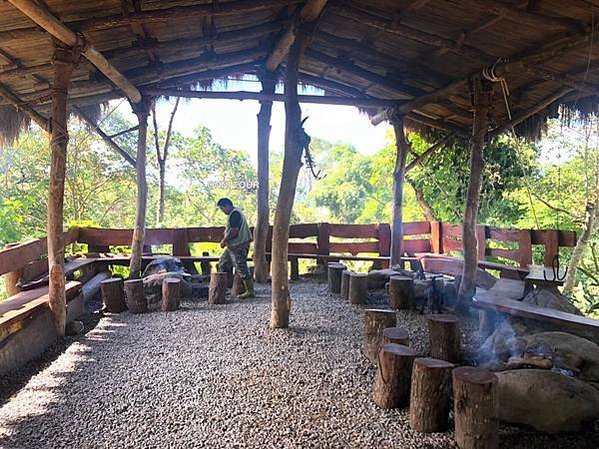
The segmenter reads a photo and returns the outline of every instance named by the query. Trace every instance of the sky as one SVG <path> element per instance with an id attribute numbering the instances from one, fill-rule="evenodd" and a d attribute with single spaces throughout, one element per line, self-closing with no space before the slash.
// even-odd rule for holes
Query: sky
<path id="1" fill-rule="evenodd" d="M 247 152 L 255 164 L 257 144 L 257 121 L 256 116 L 260 107 L 257 101 L 187 99 L 180 103 L 174 123 L 174 129 L 185 135 L 191 135 L 194 129 L 200 124 L 209 128 L 217 142 L 226 147 Z M 333 142 L 347 142 L 353 144 L 361 154 L 372 154 L 386 146 L 385 136 L 389 126 L 385 123 L 373 127 L 366 115 L 360 113 L 357 108 L 346 106 L 335 106 L 311 104 L 301 104 L 303 117 L 309 117 L 304 126 L 309 135 Z M 271 150 L 282 151 L 284 144 L 285 114 L 283 102 L 274 102 L 271 123 L 272 128 L 270 143 Z M 166 128 L 174 100 L 170 98 L 170 102 L 162 99 L 156 106 L 160 129 Z M 227 86 L 227 90 L 259 91 L 260 84 L 252 81 L 232 81 Z M 127 102 L 123 102 L 117 109 L 131 121 L 136 121 Z M 315 95 L 324 94 L 321 90 L 311 89 L 299 92 Z M 213 90 L 220 90 L 218 86 Z"/>

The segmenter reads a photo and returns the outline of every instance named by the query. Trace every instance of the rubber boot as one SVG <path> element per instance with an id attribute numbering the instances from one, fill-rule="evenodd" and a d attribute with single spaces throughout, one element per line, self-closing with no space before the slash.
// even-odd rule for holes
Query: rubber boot
<path id="1" fill-rule="evenodd" d="M 255 296 L 253 279 L 254 278 L 250 277 L 248 279 L 244 279 L 243 281 L 244 289 L 245 287 L 245 292 L 237 296 L 238 299 L 243 299 L 254 298 Z"/>

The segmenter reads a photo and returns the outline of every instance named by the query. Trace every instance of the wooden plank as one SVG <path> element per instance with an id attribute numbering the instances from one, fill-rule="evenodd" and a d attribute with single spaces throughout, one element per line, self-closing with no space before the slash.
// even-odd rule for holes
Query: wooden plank
<path id="1" fill-rule="evenodd" d="M 543 243 L 545 247 L 544 258 L 544 265 L 551 266 L 555 256 L 559 255 L 559 238 L 558 231 L 553 230 L 551 231 L 546 231 L 544 235 L 544 241 Z"/>
<path id="2" fill-rule="evenodd" d="M 500 257 L 512 260 L 519 262 L 520 258 L 520 252 L 516 250 L 510 250 L 499 248 L 487 248 L 487 255 L 496 257 Z"/>
<path id="3" fill-rule="evenodd" d="M 430 234 L 431 228 L 430 222 L 426 221 L 421 222 L 409 222 L 403 223 L 403 232 L 404 236 L 411 235 L 415 235 Z"/>
<path id="4" fill-rule="evenodd" d="M 554 234 L 556 231 L 558 234 L 558 241 L 560 246 L 573 247 L 576 245 L 577 240 L 576 231 L 538 230 L 532 230 L 532 243 L 541 245 L 545 244 L 546 239 L 548 234 Z"/>
<path id="5" fill-rule="evenodd" d="M 132 234 L 132 230 L 128 229 L 110 229 L 88 228 L 81 228 L 79 234 L 78 242 L 96 246 L 108 246 L 112 245 L 119 246 L 128 246 L 131 244 Z"/>
<path id="6" fill-rule="evenodd" d="M 524 268 L 531 264 L 533 260 L 532 243 L 532 236 L 530 231 L 526 230 L 522 230 L 518 232 L 519 256 L 518 260 L 522 268 Z"/>
<path id="7" fill-rule="evenodd" d="M 494 240 L 502 241 L 506 242 L 517 241 L 522 230 L 512 229 L 505 229 L 493 227 L 488 227 L 489 235 L 489 239 Z"/>
<path id="8" fill-rule="evenodd" d="M 222 238 L 224 233 L 225 227 L 198 227 L 194 228 L 187 228 L 189 242 L 213 242 L 218 243 Z"/>
<path id="9" fill-rule="evenodd" d="M 342 253 L 344 252 L 356 255 L 360 253 L 378 253 L 379 246 L 378 242 L 331 242 L 330 245 L 330 251 L 333 253 Z"/>
<path id="10" fill-rule="evenodd" d="M 290 242 L 288 245 L 288 253 L 301 253 L 314 254 L 318 254 L 318 248 L 316 244 L 312 243 L 308 243 Z"/>
<path id="11" fill-rule="evenodd" d="M 486 254 L 486 239 L 487 237 L 486 226 L 482 225 L 476 225 L 475 234 L 476 232 L 477 246 L 477 260 L 485 260 Z"/>
<path id="12" fill-rule="evenodd" d="M 571 247 L 575 247 L 577 243 L 577 236 L 575 231 L 564 231 L 560 230 L 559 232 L 558 230 L 559 238 L 559 244 L 560 246 Z"/>
<path id="13" fill-rule="evenodd" d="M 353 238 L 376 239 L 378 236 L 378 225 L 374 224 L 330 224 L 330 236 L 344 238 Z"/>
<path id="14" fill-rule="evenodd" d="M 38 259 L 47 252 L 47 243 L 45 238 L 31 241 L 21 244 L 9 247 L 0 252 L 0 275 L 17 270 L 24 267 L 27 264 Z"/>
<path id="15" fill-rule="evenodd" d="M 67 279 L 75 273 L 80 270 L 84 268 L 92 265 L 97 262 L 97 258 L 87 258 L 82 257 L 71 260 L 64 265 L 64 275 Z M 48 284 L 48 278 L 47 271 L 48 267 L 46 261 L 46 275 L 43 277 L 32 281 L 21 286 L 22 291 L 30 291 L 36 289 L 40 287 Z"/>
<path id="16" fill-rule="evenodd" d="M 184 228 L 173 230 L 173 255 L 178 257 L 181 256 L 191 256 L 189 244 L 188 230 Z"/>
<path id="17" fill-rule="evenodd" d="M 404 251 L 409 254 L 425 252 L 431 252 L 432 248 L 431 247 L 431 243 L 429 240 L 419 239 L 415 239 L 413 240 L 404 240 Z"/>
<path id="18" fill-rule="evenodd" d="M 0 330 L 4 330 L 10 328 L 13 324 L 26 319 L 38 311 L 48 307 L 48 287 L 42 287 L 42 288 L 26 292 L 22 292 L 0 303 Z M 77 281 L 71 281 L 66 284 L 65 290 L 68 301 L 72 300 L 80 291 L 82 287 L 81 283 Z"/>
<path id="19" fill-rule="evenodd" d="M 309 224 L 294 224 L 290 226 L 290 238 L 299 238 L 316 237 L 318 234 L 318 224 L 314 223 Z M 272 225 L 271 230 L 272 232 Z"/>
<path id="20" fill-rule="evenodd" d="M 449 238 L 444 237 L 443 239 L 443 243 L 444 253 L 448 254 L 452 251 L 462 251 L 463 249 L 463 245 L 461 241 L 456 240 Z"/>
<path id="21" fill-rule="evenodd" d="M 462 238 L 463 231 L 463 227 L 460 225 L 453 225 L 445 223 L 442 223 L 442 229 L 443 237 L 451 237 Z"/>
<path id="22" fill-rule="evenodd" d="M 490 291 L 503 296 L 504 298 L 508 299 L 521 300 L 524 296 L 526 284 L 524 281 L 520 280 L 506 279 L 502 278 L 497 281 L 489 291 Z"/>
<path id="23" fill-rule="evenodd" d="M 391 236 L 391 231 L 390 224 L 382 223 L 378 225 L 379 252 L 378 253 L 382 256 L 390 256 Z"/>
<path id="24" fill-rule="evenodd" d="M 475 297 L 473 301 L 473 306 L 478 309 L 491 310 L 515 316 L 551 323 L 557 325 L 580 330 L 597 332 L 599 329 L 599 320 L 595 320 L 587 317 L 571 314 L 553 309 L 545 308 L 509 299 L 504 299 L 479 297 Z"/>

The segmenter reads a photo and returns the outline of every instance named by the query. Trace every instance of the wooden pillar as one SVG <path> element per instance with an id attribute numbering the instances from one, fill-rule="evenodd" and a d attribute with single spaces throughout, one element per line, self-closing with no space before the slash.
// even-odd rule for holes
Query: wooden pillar
<path id="1" fill-rule="evenodd" d="M 485 139 L 487 135 L 492 94 L 492 84 L 477 76 L 473 81 L 473 101 L 474 113 L 472 135 L 470 142 L 470 174 L 463 223 L 463 241 L 464 263 L 462 277 L 458 297 L 457 311 L 463 313 L 469 310 L 476 290 L 476 275 L 478 264 L 478 249 L 476 231 L 480 198 L 480 192 L 484 167 L 484 161 L 483 154 L 486 143 Z"/>
<path id="2" fill-rule="evenodd" d="M 144 97 L 140 103 L 131 103 L 132 109 L 138 119 L 138 135 L 136 165 L 137 197 L 135 223 L 131 247 L 132 251 L 130 265 L 130 279 L 137 279 L 141 277 L 142 269 L 142 255 L 145 237 L 147 194 L 146 165 L 147 135 L 147 120 L 151 108 L 152 98 Z"/>
<path id="3" fill-rule="evenodd" d="M 454 365 L 448 362 L 431 358 L 417 358 L 414 363 L 412 374 L 410 404 L 410 425 L 412 429 L 421 432 L 443 432 L 447 427 L 451 403 L 450 399 L 452 372 Z"/>
<path id="4" fill-rule="evenodd" d="M 498 407 L 496 391 L 498 379 L 494 373 L 474 367 L 467 367 L 454 368 L 453 375 L 455 433 L 456 443 L 460 449 L 496 449 L 498 445 L 498 435 L 499 431 L 498 418 Z"/>
<path id="5" fill-rule="evenodd" d="M 407 331 L 401 328 L 397 327 L 390 327 L 383 329 L 382 344 L 393 343 L 402 345 L 409 346 L 409 335 Z"/>
<path id="6" fill-rule="evenodd" d="M 415 306 L 414 279 L 406 276 L 391 276 L 389 280 L 389 304 L 392 309 L 401 310 L 412 310 Z"/>
<path id="7" fill-rule="evenodd" d="M 111 313 L 121 313 L 127 309 L 124 290 L 124 282 L 122 278 L 115 278 L 107 279 L 101 283 L 101 289 L 103 302 L 105 311 Z"/>
<path id="8" fill-rule="evenodd" d="M 432 357 L 454 363 L 460 362 L 461 358 L 461 336 L 459 323 L 459 319 L 456 315 L 440 314 L 438 315 L 431 315 L 428 320 L 428 324 L 430 344 L 430 350 Z"/>
<path id="9" fill-rule="evenodd" d="M 348 299 L 351 304 L 362 304 L 365 302 L 367 295 L 367 273 L 358 273 L 352 272 L 349 276 Z"/>
<path id="10" fill-rule="evenodd" d="M 226 293 L 228 285 L 228 280 L 229 274 L 224 272 L 212 272 L 211 274 L 209 288 L 208 303 L 213 304 L 224 304 L 226 301 Z"/>
<path id="11" fill-rule="evenodd" d="M 267 242 L 269 230 L 269 143 L 271 128 L 272 101 L 260 101 L 261 107 L 257 116 L 258 128 L 257 166 L 258 178 L 257 205 L 257 220 L 254 235 L 254 250 L 253 255 L 255 270 L 255 278 L 258 283 L 266 283 L 270 274 L 269 264 L 266 258 Z M 262 85 L 262 92 L 265 94 L 274 94 L 277 81 L 275 73 L 265 71 L 258 74 Z"/>
<path id="12" fill-rule="evenodd" d="M 64 191 L 67 157 L 67 147 L 69 138 L 67 126 L 68 116 L 67 100 L 69 83 L 73 71 L 80 58 L 81 47 L 72 48 L 56 44 L 52 62 L 54 69 L 52 91 L 51 136 L 50 144 L 51 152 L 51 159 L 47 216 L 47 236 L 49 279 L 49 305 L 56 330 L 61 337 L 65 334 L 66 316 L 66 301 L 65 288 L 63 227 Z"/>
<path id="13" fill-rule="evenodd" d="M 147 301 L 144 294 L 144 288 L 142 279 L 135 279 L 131 280 L 124 281 L 124 288 L 126 296 L 127 306 L 130 311 L 135 314 L 144 313 L 148 311 Z"/>
<path id="14" fill-rule="evenodd" d="M 161 310 L 166 312 L 167 311 L 174 311 L 179 309 L 180 303 L 180 288 L 181 280 L 177 278 L 164 278 L 162 285 L 162 297 Z"/>
<path id="15" fill-rule="evenodd" d="M 299 62 L 309 40 L 309 32 L 301 27 L 297 30 L 296 38 L 290 49 L 285 72 L 285 106 L 286 116 L 285 139 L 285 150 L 282 174 L 273 227 L 272 252 L 272 302 L 270 326 L 274 328 L 288 328 L 291 303 L 289 291 L 288 268 L 288 248 L 290 220 L 294 201 L 299 171 L 302 164 L 301 159 L 305 142 L 307 136 L 303 130 L 301 120 L 301 110 L 299 104 L 297 91 Z"/>
<path id="16" fill-rule="evenodd" d="M 378 353 L 382 344 L 383 329 L 391 327 L 395 327 L 397 323 L 395 311 L 382 309 L 368 309 L 364 311 L 364 342 L 363 351 L 366 356 L 373 364 L 377 364 Z"/>
<path id="17" fill-rule="evenodd" d="M 341 282 L 342 272 L 348 268 L 344 264 L 337 262 L 329 262 L 327 266 L 328 268 L 328 284 L 330 293 L 340 294 L 341 290 Z"/>
<path id="18" fill-rule="evenodd" d="M 347 301 L 349 298 L 349 289 L 350 275 L 352 272 L 348 270 L 343 270 L 341 274 L 341 279 L 340 294 L 343 299 Z"/>
<path id="19" fill-rule="evenodd" d="M 374 386 L 373 397 L 374 402 L 380 407 L 384 409 L 399 408 L 405 407 L 409 404 L 412 369 L 417 354 L 412 348 L 392 343 L 384 345 L 378 354 L 378 368 Z"/>
<path id="20" fill-rule="evenodd" d="M 410 151 L 410 145 L 406 138 L 404 131 L 404 117 L 395 111 L 389 113 L 389 119 L 394 128 L 396 140 L 396 158 L 393 179 L 393 213 L 391 227 L 391 266 L 397 265 L 401 264 L 401 259 L 403 251 L 403 190 L 405 178 L 405 171 L 407 155 Z"/>

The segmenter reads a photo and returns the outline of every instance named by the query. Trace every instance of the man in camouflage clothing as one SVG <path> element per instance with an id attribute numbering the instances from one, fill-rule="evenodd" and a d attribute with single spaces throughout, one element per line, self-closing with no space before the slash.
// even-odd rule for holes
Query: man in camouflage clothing
<path id="1" fill-rule="evenodd" d="M 220 210 L 228 216 L 225 232 L 220 244 L 224 251 L 219 260 L 219 272 L 232 272 L 233 266 L 242 278 L 245 289 L 244 293 L 237 297 L 241 299 L 251 298 L 255 296 L 252 276 L 247 265 L 247 258 L 249 250 L 253 237 L 246 219 L 243 213 L 239 208 L 235 208 L 231 200 L 227 198 L 222 198 L 216 203 Z"/>

